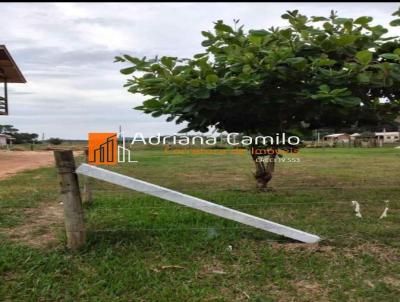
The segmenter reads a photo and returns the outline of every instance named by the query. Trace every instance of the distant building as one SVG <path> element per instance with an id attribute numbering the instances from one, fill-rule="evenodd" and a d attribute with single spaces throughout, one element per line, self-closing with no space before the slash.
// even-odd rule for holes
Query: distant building
<path id="1" fill-rule="evenodd" d="M 14 138 L 8 135 L 4 134 L 0 134 L 0 148 L 4 148 L 8 146 L 6 145 L 10 145 L 12 144 L 12 140 L 14 140 Z"/>
<path id="2" fill-rule="evenodd" d="M 350 135 L 345 133 L 339 133 L 337 134 L 332 134 L 324 136 L 324 141 L 329 144 L 331 145 L 337 143 L 348 143 L 350 140 Z"/>
<path id="3" fill-rule="evenodd" d="M 386 132 L 385 130 L 382 132 L 377 132 L 376 131 L 375 136 L 380 142 L 385 143 L 392 143 L 399 142 L 400 140 L 400 133 L 399 131 L 391 132 Z"/>
<path id="4" fill-rule="evenodd" d="M 6 146 L 7 144 L 7 140 L 6 135 L 2 134 L 0 134 L 0 147 Z"/>
<path id="5" fill-rule="evenodd" d="M 381 146 L 386 143 L 393 143 L 400 142 L 400 131 L 394 131 L 388 132 L 383 129 L 383 132 L 363 132 L 362 134 L 358 133 L 354 133 L 350 135 L 345 133 L 331 134 L 324 136 L 324 140 L 325 144 L 332 146 L 336 145 L 338 143 L 342 144 L 351 142 L 355 146 L 366 146 L 370 147 L 377 146 Z"/>
<path id="6" fill-rule="evenodd" d="M 359 138 L 361 135 L 360 133 L 354 133 L 350 135 L 350 140 L 353 141 Z"/>

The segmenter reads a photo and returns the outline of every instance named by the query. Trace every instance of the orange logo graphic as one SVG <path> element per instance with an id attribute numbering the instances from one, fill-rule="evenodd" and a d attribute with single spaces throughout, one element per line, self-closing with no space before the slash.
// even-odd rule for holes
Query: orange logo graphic
<path id="1" fill-rule="evenodd" d="M 98 165 L 113 165 L 117 164 L 118 158 L 117 149 L 118 151 L 118 144 L 117 133 L 89 133 L 88 136 L 89 143 L 88 144 L 88 163 Z"/>

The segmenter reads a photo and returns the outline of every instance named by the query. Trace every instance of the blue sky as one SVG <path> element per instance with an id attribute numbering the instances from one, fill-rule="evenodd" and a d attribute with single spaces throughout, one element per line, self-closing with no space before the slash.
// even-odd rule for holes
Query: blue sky
<path id="1" fill-rule="evenodd" d="M 391 13 L 397 9 L 400 4 L 394 3 L 282 3 L 57 3 L 0 3 L 0 9 L 2 13 L 1 44 L 5 44 L 11 53 L 27 79 L 28 83 L 10 85 L 9 93 L 10 103 L 10 117 L 0 116 L 0 124 L 12 124 L 22 131 L 44 133 L 46 137 L 56 137 L 82 139 L 86 138 L 88 132 L 117 131 L 120 124 L 126 134 L 141 132 L 145 135 L 166 134 L 174 134 L 184 126 L 165 122 L 165 117 L 153 118 L 131 108 L 143 102 L 143 96 L 129 94 L 123 88 L 125 77 L 118 72 L 122 65 L 113 63 L 114 56 L 123 53 L 141 56 L 169 55 L 183 57 L 188 57 L 200 51 L 202 38 L 199 31 L 211 29 L 214 21 L 221 19 L 227 22 L 237 19 L 248 28 L 267 28 L 271 26 L 285 26 L 285 21 L 279 18 L 286 10 L 298 9 L 305 15 L 328 15 L 331 9 L 337 10 L 341 17 L 357 17 L 363 15 L 373 16 L 375 24 L 387 25 L 392 18 Z M 397 28 L 391 34 L 400 34 Z"/>

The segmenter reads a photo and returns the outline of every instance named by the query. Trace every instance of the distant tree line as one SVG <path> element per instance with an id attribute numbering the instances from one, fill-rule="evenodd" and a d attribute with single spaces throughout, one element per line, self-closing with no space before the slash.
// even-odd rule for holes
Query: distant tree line
<path id="1" fill-rule="evenodd" d="M 0 134 L 5 134 L 9 135 L 15 139 L 14 141 L 13 139 L 13 144 L 38 144 L 42 143 L 42 142 L 38 140 L 38 134 L 34 133 L 19 132 L 19 129 L 16 128 L 12 125 L 0 125 Z M 60 145 L 63 141 L 62 139 L 58 138 L 50 138 L 46 141 L 53 145 Z"/>

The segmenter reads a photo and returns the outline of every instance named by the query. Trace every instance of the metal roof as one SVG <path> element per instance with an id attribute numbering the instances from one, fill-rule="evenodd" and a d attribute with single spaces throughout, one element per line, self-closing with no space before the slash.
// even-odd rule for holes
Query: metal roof
<path id="1" fill-rule="evenodd" d="M 0 134 L 0 137 L 4 137 L 9 139 L 13 139 L 12 136 L 5 134 Z"/>
<path id="2" fill-rule="evenodd" d="M 3 78 L 7 79 L 8 84 L 9 83 L 26 83 L 26 80 L 13 59 L 5 46 L 6 45 L 0 45 L 0 79 Z"/>
<path id="3" fill-rule="evenodd" d="M 400 132 L 398 131 L 392 131 L 390 132 L 375 132 L 375 135 L 381 135 L 379 136 L 386 135 L 399 135 Z"/>
<path id="4" fill-rule="evenodd" d="M 332 134 L 324 136 L 326 137 L 338 137 L 344 135 L 349 135 L 345 133 L 339 133 L 337 134 Z"/>

